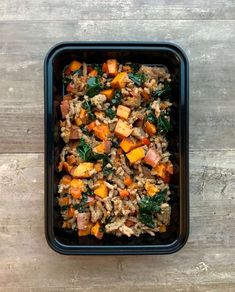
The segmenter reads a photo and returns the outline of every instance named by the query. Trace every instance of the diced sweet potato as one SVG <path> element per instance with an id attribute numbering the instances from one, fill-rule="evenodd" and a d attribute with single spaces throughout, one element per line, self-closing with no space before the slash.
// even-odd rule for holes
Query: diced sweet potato
<path id="1" fill-rule="evenodd" d="M 129 159 L 130 163 L 134 163 L 142 159 L 143 157 L 144 159 L 145 153 L 145 152 L 143 148 L 141 147 L 139 147 L 135 149 L 126 154 L 127 158 Z"/>
<path id="2" fill-rule="evenodd" d="M 103 154 L 104 153 L 109 153 L 111 148 L 111 141 L 103 141 L 102 143 L 93 148 L 93 150 L 94 152 Z"/>
<path id="3" fill-rule="evenodd" d="M 127 72 L 120 72 L 122 73 L 118 73 L 115 78 L 111 81 L 111 87 L 115 89 L 120 89 L 125 87 L 127 80 Z"/>
<path id="4" fill-rule="evenodd" d="M 68 209 L 67 214 L 69 218 L 72 218 L 74 215 L 75 208 L 74 210 L 73 206 L 70 206 Z"/>
<path id="5" fill-rule="evenodd" d="M 71 71 L 75 71 L 80 69 L 82 65 L 83 64 L 75 60 L 70 63 L 69 68 Z"/>
<path id="6" fill-rule="evenodd" d="M 173 174 L 173 165 L 171 161 L 168 161 L 166 164 L 166 170 L 169 174 Z"/>
<path id="7" fill-rule="evenodd" d="M 103 63 L 102 66 L 102 70 L 104 73 L 108 73 L 108 68 L 107 63 Z"/>
<path id="8" fill-rule="evenodd" d="M 88 116 L 87 111 L 83 108 L 81 108 L 79 115 L 79 117 L 84 125 L 85 124 L 86 124 L 88 120 Z"/>
<path id="9" fill-rule="evenodd" d="M 73 176 L 79 178 L 87 178 L 91 176 L 90 173 L 90 171 L 94 168 L 94 164 L 89 162 L 83 162 L 85 163 L 80 163 L 75 169 L 73 173 Z"/>
<path id="10" fill-rule="evenodd" d="M 101 90 L 101 94 L 105 95 L 108 101 L 109 100 L 110 101 L 114 96 L 114 89 L 107 89 L 102 91 Z"/>
<path id="11" fill-rule="evenodd" d="M 66 157 L 66 161 L 67 161 L 69 165 L 75 165 L 77 161 L 75 156 L 73 155 L 69 155 Z"/>
<path id="12" fill-rule="evenodd" d="M 124 183 L 126 186 L 130 186 L 133 182 L 130 176 L 126 176 L 124 179 Z"/>
<path id="13" fill-rule="evenodd" d="M 118 117 L 122 118 L 126 120 L 127 120 L 129 116 L 131 111 L 130 108 L 127 107 L 122 105 L 119 105 L 117 109 L 117 113 L 116 113 Z"/>
<path id="14" fill-rule="evenodd" d="M 129 194 L 128 190 L 124 189 L 123 189 L 119 191 L 120 198 L 123 198 L 121 199 L 128 197 L 129 195 Z"/>
<path id="15" fill-rule="evenodd" d="M 60 109 L 61 107 L 62 118 L 65 118 L 66 116 L 69 112 L 70 108 L 69 102 L 68 100 L 64 100 L 61 102 Z"/>
<path id="16" fill-rule="evenodd" d="M 147 181 L 145 184 L 145 190 L 147 191 L 147 195 L 152 196 L 153 196 L 160 191 L 155 184 L 153 184 Z"/>
<path id="17" fill-rule="evenodd" d="M 101 239 L 103 236 L 103 232 L 101 232 L 101 224 L 97 221 L 95 225 L 93 226 L 91 230 L 91 234 L 98 238 L 99 239 Z"/>
<path id="18" fill-rule="evenodd" d="M 87 228 L 83 230 L 78 230 L 78 236 L 86 236 L 90 234 L 91 233 L 91 229 L 93 226 L 92 222 L 91 224 L 90 222 L 87 226 Z"/>
<path id="19" fill-rule="evenodd" d="M 95 70 L 92 70 L 89 74 L 90 77 L 96 77 L 98 74 L 97 70 L 93 69 Z"/>
<path id="20" fill-rule="evenodd" d="M 96 125 L 95 121 L 91 122 L 91 123 L 87 125 L 87 130 L 90 132 L 94 129 Z"/>
<path id="21" fill-rule="evenodd" d="M 141 144 L 144 145 L 148 145 L 146 146 L 150 145 L 151 142 L 150 141 L 147 137 L 145 137 L 141 139 Z"/>
<path id="22" fill-rule="evenodd" d="M 144 125 L 144 130 L 151 136 L 155 135 L 157 131 L 157 130 L 156 126 L 148 121 L 146 121 L 146 123 Z"/>
<path id="23" fill-rule="evenodd" d="M 166 176 L 166 168 L 165 164 L 161 163 L 159 164 L 151 170 L 151 174 L 154 175 L 156 175 L 162 178 L 163 180 Z"/>
<path id="24" fill-rule="evenodd" d="M 70 175 L 64 175 L 61 179 L 59 183 L 59 184 L 68 185 L 70 184 L 72 179 Z"/>
<path id="25" fill-rule="evenodd" d="M 146 155 L 144 159 L 145 163 L 146 163 L 151 166 L 154 167 L 158 164 L 161 159 L 161 155 L 154 149 L 149 149 L 146 154 Z"/>
<path id="26" fill-rule="evenodd" d="M 71 188 L 72 187 L 81 189 L 83 192 L 84 186 L 84 182 L 80 179 L 73 178 L 71 182 L 70 183 Z"/>
<path id="27" fill-rule="evenodd" d="M 159 228 L 159 232 L 162 233 L 166 232 L 166 227 L 163 223 Z"/>
<path id="28" fill-rule="evenodd" d="M 69 191 L 71 195 L 74 199 L 81 199 L 82 197 L 82 192 L 80 188 L 72 187 L 71 187 Z"/>
<path id="29" fill-rule="evenodd" d="M 69 205 L 70 201 L 69 197 L 61 197 L 63 198 L 58 198 L 58 202 L 59 206 L 62 206 L 60 207 L 65 206 Z"/>
<path id="30" fill-rule="evenodd" d="M 81 119 L 82 118 L 75 118 L 75 122 L 77 126 L 81 126 L 83 123 Z"/>
<path id="31" fill-rule="evenodd" d="M 104 198 L 108 196 L 108 189 L 104 181 L 102 180 L 97 180 L 97 182 L 96 183 L 100 185 L 94 189 L 94 194 L 102 198 Z"/>
<path id="32" fill-rule="evenodd" d="M 95 136 L 101 140 L 107 140 L 110 136 L 111 133 L 110 132 L 108 125 L 104 124 L 100 124 L 102 125 L 96 125 L 93 129 Z"/>
<path id="33" fill-rule="evenodd" d="M 96 163 L 94 166 L 94 167 L 97 173 L 98 172 L 102 171 L 102 164 L 100 163 Z"/>
<path id="34" fill-rule="evenodd" d="M 120 138 L 124 138 L 128 137 L 132 133 L 132 129 L 131 128 L 126 122 L 121 120 L 122 119 L 119 119 L 116 125 L 114 132 L 116 136 Z"/>
<path id="35" fill-rule="evenodd" d="M 126 153 L 127 153 L 137 147 L 138 147 L 138 145 L 133 139 L 129 138 L 125 138 L 121 141 L 120 146 L 124 151 Z"/>
<path id="36" fill-rule="evenodd" d="M 106 63 L 107 65 L 107 71 L 108 75 L 112 77 L 117 75 L 118 71 L 118 64 L 116 59 L 109 59 L 109 61 L 108 59 Z"/>

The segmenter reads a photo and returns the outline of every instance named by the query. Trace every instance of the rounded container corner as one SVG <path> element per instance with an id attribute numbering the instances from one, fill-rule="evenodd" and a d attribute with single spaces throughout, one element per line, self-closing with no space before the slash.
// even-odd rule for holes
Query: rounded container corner
<path id="1" fill-rule="evenodd" d="M 49 247 L 55 252 L 62 255 L 66 255 L 67 254 L 64 248 L 60 246 L 60 245 L 58 241 L 57 242 L 54 236 L 48 231 L 47 227 L 46 225 L 44 235 L 46 239 L 46 241 Z"/>
<path id="2" fill-rule="evenodd" d="M 60 50 L 63 47 L 69 43 L 67 42 L 60 42 L 56 44 L 49 48 L 49 49 L 46 54 L 44 58 L 44 68 L 46 68 L 48 64 L 48 63 L 51 58 L 55 53 L 55 52 Z"/>
<path id="3" fill-rule="evenodd" d="M 177 54 L 184 63 L 187 69 L 188 69 L 189 65 L 189 60 L 185 51 L 181 46 L 176 43 L 171 42 L 167 42 L 164 44 Z"/>

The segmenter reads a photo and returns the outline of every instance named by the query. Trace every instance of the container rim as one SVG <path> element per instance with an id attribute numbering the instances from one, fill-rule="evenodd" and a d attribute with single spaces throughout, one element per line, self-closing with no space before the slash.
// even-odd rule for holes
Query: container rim
<path id="1" fill-rule="evenodd" d="M 188 113 L 189 79 L 189 63 L 188 58 L 184 50 L 179 45 L 172 42 L 164 42 L 166 41 L 154 42 L 126 41 L 72 41 L 60 42 L 51 47 L 48 51 L 44 59 L 44 122 L 45 144 L 44 166 L 45 170 L 45 197 L 44 201 L 45 205 L 44 211 L 45 215 L 45 235 L 48 245 L 55 251 L 61 254 L 68 255 L 136 255 L 171 254 L 180 250 L 187 242 L 189 234 L 189 185 L 188 172 L 189 168 L 188 149 L 188 126 L 189 122 Z M 184 128 L 185 154 L 184 161 L 185 173 L 184 171 L 185 179 L 184 191 L 186 194 L 186 202 L 184 202 L 185 213 L 184 232 L 179 234 L 176 240 L 169 244 L 161 245 L 108 245 L 98 246 L 92 245 L 88 246 L 80 245 L 76 247 L 62 244 L 55 238 L 53 228 L 48 224 L 50 215 L 48 205 L 48 154 L 47 134 L 48 120 L 47 113 L 48 83 L 48 63 L 58 54 L 66 50 L 73 49 L 90 49 L 99 50 L 104 49 L 108 51 L 125 49 L 135 51 L 143 49 L 148 50 L 164 49 L 174 53 L 184 65 L 184 76 L 185 80 L 184 89 L 185 94 L 184 101 L 185 105 L 184 112 L 184 120 L 186 124 Z"/>

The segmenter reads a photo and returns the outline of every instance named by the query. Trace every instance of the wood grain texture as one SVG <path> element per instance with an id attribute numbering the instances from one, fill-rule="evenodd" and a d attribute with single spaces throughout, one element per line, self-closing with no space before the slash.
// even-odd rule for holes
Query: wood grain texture
<path id="1" fill-rule="evenodd" d="M 2 20 L 66 20 L 70 19 L 87 20 L 93 19 L 98 20 L 108 19 L 115 20 L 123 19 L 134 20 L 177 19 L 234 19 L 235 9 L 235 4 L 233 0 L 217 0 L 213 1 L 193 0 L 189 1 L 185 0 L 172 1 L 166 0 L 109 0 L 94 0 L 80 1 L 72 0 L 67 3 L 62 0 L 47 1 L 43 0 L 36 1 L 30 0 L 25 0 L 21 2 L 21 5 L 15 5 L 16 1 L 1 1 L 0 6 L 0 12 Z"/>
<path id="2" fill-rule="evenodd" d="M 1 203 L 0 222 L 0 291 L 124 291 L 173 291 L 222 291 L 234 291 L 235 287 L 235 228 L 234 224 L 235 216 L 235 151 L 208 152 L 194 151 L 190 153 L 190 158 L 191 228 L 189 240 L 185 247 L 178 253 L 166 256 L 109 256 L 105 257 L 93 256 L 63 256 L 55 253 L 47 246 L 44 236 L 43 191 L 43 154 L 20 154 L 0 155 L 0 199 Z"/>
<path id="3" fill-rule="evenodd" d="M 185 50 L 190 60 L 190 149 L 235 149 L 234 95 L 235 89 L 234 75 L 235 61 L 235 20 L 219 21 L 204 21 L 180 20 L 168 21 L 158 20 L 150 21 L 146 20 L 139 22 L 134 21 L 116 20 L 111 26 L 108 20 L 100 21 L 88 20 L 84 21 L 2 21 L 0 27 L 0 34 L 3 40 L 0 46 L 0 68 L 2 73 L 0 77 L 1 98 L 0 117 L 0 138 L 1 142 L 0 153 L 17 152 L 43 152 L 43 59 L 48 49 L 57 42 L 68 40 L 84 40 L 88 41 L 99 40 L 120 40 L 155 41 L 162 40 L 178 42 Z"/>

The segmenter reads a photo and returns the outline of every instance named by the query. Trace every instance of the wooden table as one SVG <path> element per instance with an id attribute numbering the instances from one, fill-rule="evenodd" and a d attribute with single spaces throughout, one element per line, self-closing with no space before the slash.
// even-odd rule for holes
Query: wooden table
<path id="1" fill-rule="evenodd" d="M 193 0 L 151 1 L 137 0 L 106 0 L 66 1 L 0 0 L 0 97 L 1 101 L 0 112 L 0 271 L 0 291 L 129 291 L 235 291 L 235 115 L 235 2 L 231 0 Z M 57 254 L 48 247 L 44 237 L 43 184 L 43 140 L 43 60 L 46 53 L 51 46 L 58 42 L 67 40 L 121 40 L 154 41 L 163 40 L 176 42 L 184 48 L 190 60 L 190 219 L 191 224 L 189 241 L 183 249 L 176 254 L 165 256 L 110 256 L 106 257 L 94 256 L 64 256 Z"/>

